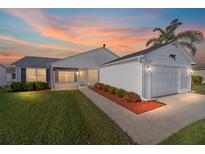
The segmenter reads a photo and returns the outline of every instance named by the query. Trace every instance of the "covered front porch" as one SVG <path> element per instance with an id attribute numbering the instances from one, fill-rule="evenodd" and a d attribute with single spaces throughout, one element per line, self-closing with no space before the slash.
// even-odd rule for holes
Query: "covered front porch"
<path id="1" fill-rule="evenodd" d="M 89 86 L 94 85 L 97 81 L 98 83 L 98 69 L 96 68 L 61 68 L 53 67 L 55 68 L 51 68 L 51 88 L 54 89 L 75 89 L 80 87 L 81 86 Z"/>

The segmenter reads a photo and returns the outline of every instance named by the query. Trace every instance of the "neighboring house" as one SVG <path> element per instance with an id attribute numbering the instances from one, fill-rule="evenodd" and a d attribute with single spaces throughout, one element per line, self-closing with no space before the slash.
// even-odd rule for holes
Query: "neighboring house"
<path id="1" fill-rule="evenodd" d="M 10 84 L 11 82 L 15 82 L 16 81 L 16 77 L 15 68 L 16 67 L 11 66 L 7 67 L 7 83 Z"/>
<path id="2" fill-rule="evenodd" d="M 205 83 L 205 64 L 203 65 L 197 65 L 192 67 L 193 71 L 193 75 L 199 75 L 203 77 L 203 83 Z"/>
<path id="3" fill-rule="evenodd" d="M 139 94 L 145 98 L 152 98 L 167 95 L 186 92 L 191 91 L 191 65 L 196 63 L 194 59 L 193 59 L 192 55 L 185 51 L 177 42 L 164 45 L 160 47 L 153 47 L 131 54 L 121 57 L 115 60 L 109 62 L 102 65 L 100 69 L 100 82 L 108 84 L 115 86 L 119 88 L 123 88 L 126 90 L 133 91 Z"/>
<path id="4" fill-rule="evenodd" d="M 7 69 L 4 65 L 0 64 L 0 87 L 5 87 L 7 84 Z"/>
<path id="5" fill-rule="evenodd" d="M 16 77 L 16 81 L 21 81 L 25 82 L 30 81 L 44 81 L 49 82 L 50 86 L 54 89 L 63 89 L 76 88 L 82 86 L 92 85 L 97 82 L 98 82 L 99 66 L 102 64 L 120 57 L 111 51 L 104 46 L 104 47 L 99 48 L 85 52 L 72 56 L 68 57 L 64 59 L 46 58 L 40 57 L 25 57 L 13 63 L 15 67 Z"/>

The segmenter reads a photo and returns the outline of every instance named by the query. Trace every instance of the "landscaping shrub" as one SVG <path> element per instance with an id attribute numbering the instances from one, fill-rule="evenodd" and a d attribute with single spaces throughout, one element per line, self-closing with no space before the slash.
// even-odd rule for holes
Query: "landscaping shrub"
<path id="1" fill-rule="evenodd" d="M 115 95 L 120 98 L 122 98 L 124 95 L 126 91 L 123 89 L 116 89 L 115 91 Z"/>
<path id="2" fill-rule="evenodd" d="M 10 86 L 10 88 L 14 91 L 22 91 L 23 89 L 22 83 L 20 82 L 12 82 Z"/>
<path id="3" fill-rule="evenodd" d="M 198 85 L 202 84 L 203 78 L 202 76 L 196 75 L 192 75 L 192 84 L 194 85 Z"/>
<path id="4" fill-rule="evenodd" d="M 102 90 L 102 85 L 104 84 L 100 83 L 96 83 L 94 86 L 95 90 L 99 90 L 97 91 Z"/>
<path id="5" fill-rule="evenodd" d="M 12 84 L 11 82 L 10 88 L 14 91 L 23 91 L 38 90 L 47 89 L 49 88 L 48 83 L 44 82 L 13 82 Z"/>
<path id="6" fill-rule="evenodd" d="M 49 88 L 48 87 L 48 83 L 44 82 L 34 82 L 34 89 L 37 90 L 41 90 Z"/>
<path id="7" fill-rule="evenodd" d="M 141 102 L 142 101 L 139 95 L 133 92 L 125 92 L 124 96 L 124 100 L 125 99 L 130 102 Z"/>
<path id="8" fill-rule="evenodd" d="M 25 91 L 34 90 L 34 83 L 32 82 L 22 82 L 23 90 Z"/>
<path id="9" fill-rule="evenodd" d="M 114 87 L 109 87 L 108 90 L 109 94 L 115 94 L 115 92 L 116 88 Z"/>
<path id="10" fill-rule="evenodd" d="M 108 89 L 111 87 L 108 85 L 104 85 L 103 84 L 102 89 L 104 92 L 108 92 Z"/>

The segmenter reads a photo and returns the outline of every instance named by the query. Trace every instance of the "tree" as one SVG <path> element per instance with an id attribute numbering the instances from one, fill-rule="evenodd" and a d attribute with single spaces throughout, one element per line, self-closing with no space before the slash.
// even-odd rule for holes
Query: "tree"
<path id="1" fill-rule="evenodd" d="M 153 29 L 153 32 L 159 32 L 159 36 L 157 38 L 153 38 L 147 41 L 146 46 L 151 46 L 149 45 L 156 46 L 160 46 L 168 43 L 171 42 L 177 41 L 178 42 L 184 47 L 188 48 L 191 52 L 193 56 L 196 54 L 196 50 L 195 43 L 200 43 L 204 39 L 203 35 L 200 31 L 190 30 L 179 32 L 177 35 L 176 32 L 177 28 L 182 25 L 182 22 L 178 20 L 180 19 L 176 19 L 172 21 L 171 22 L 165 29 L 159 28 L 157 28 Z"/>

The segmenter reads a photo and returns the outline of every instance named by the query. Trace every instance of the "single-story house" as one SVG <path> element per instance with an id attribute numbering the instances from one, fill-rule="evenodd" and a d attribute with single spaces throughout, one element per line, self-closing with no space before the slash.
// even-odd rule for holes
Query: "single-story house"
<path id="1" fill-rule="evenodd" d="M 101 65 L 100 70 L 100 77 L 99 81 L 103 83 L 109 84 L 116 87 L 135 92 L 139 94 L 144 98 L 153 98 L 161 96 L 191 91 L 191 65 L 196 63 L 192 55 L 190 54 L 182 47 L 176 42 L 172 42 L 159 47 L 153 47 L 134 53 L 127 55 Z"/>
<path id="2" fill-rule="evenodd" d="M 17 61 L 12 64 L 15 68 L 16 79 L 14 80 L 17 82 L 23 82 L 38 81 L 49 82 L 50 84 L 50 63 L 61 59 L 52 58 L 38 57 L 29 56 L 27 56 Z"/>
<path id="3" fill-rule="evenodd" d="M 7 84 L 7 69 L 4 65 L 0 64 L 0 87 L 5 87 Z"/>
<path id="4" fill-rule="evenodd" d="M 200 65 L 196 65 L 192 67 L 193 73 L 193 75 L 199 75 L 203 77 L 203 83 L 205 83 L 205 64 L 198 64 Z"/>
<path id="5" fill-rule="evenodd" d="M 16 81 L 20 82 L 20 81 L 24 82 L 31 81 L 43 81 L 48 82 L 53 89 L 63 89 L 76 88 L 80 86 L 92 85 L 100 80 L 98 78 L 99 70 L 99 66 L 104 63 L 120 57 L 115 54 L 107 48 L 105 46 L 95 49 L 72 56 L 62 59 L 51 58 L 39 57 L 25 57 L 13 63 L 13 66 L 15 66 L 16 77 Z"/>

